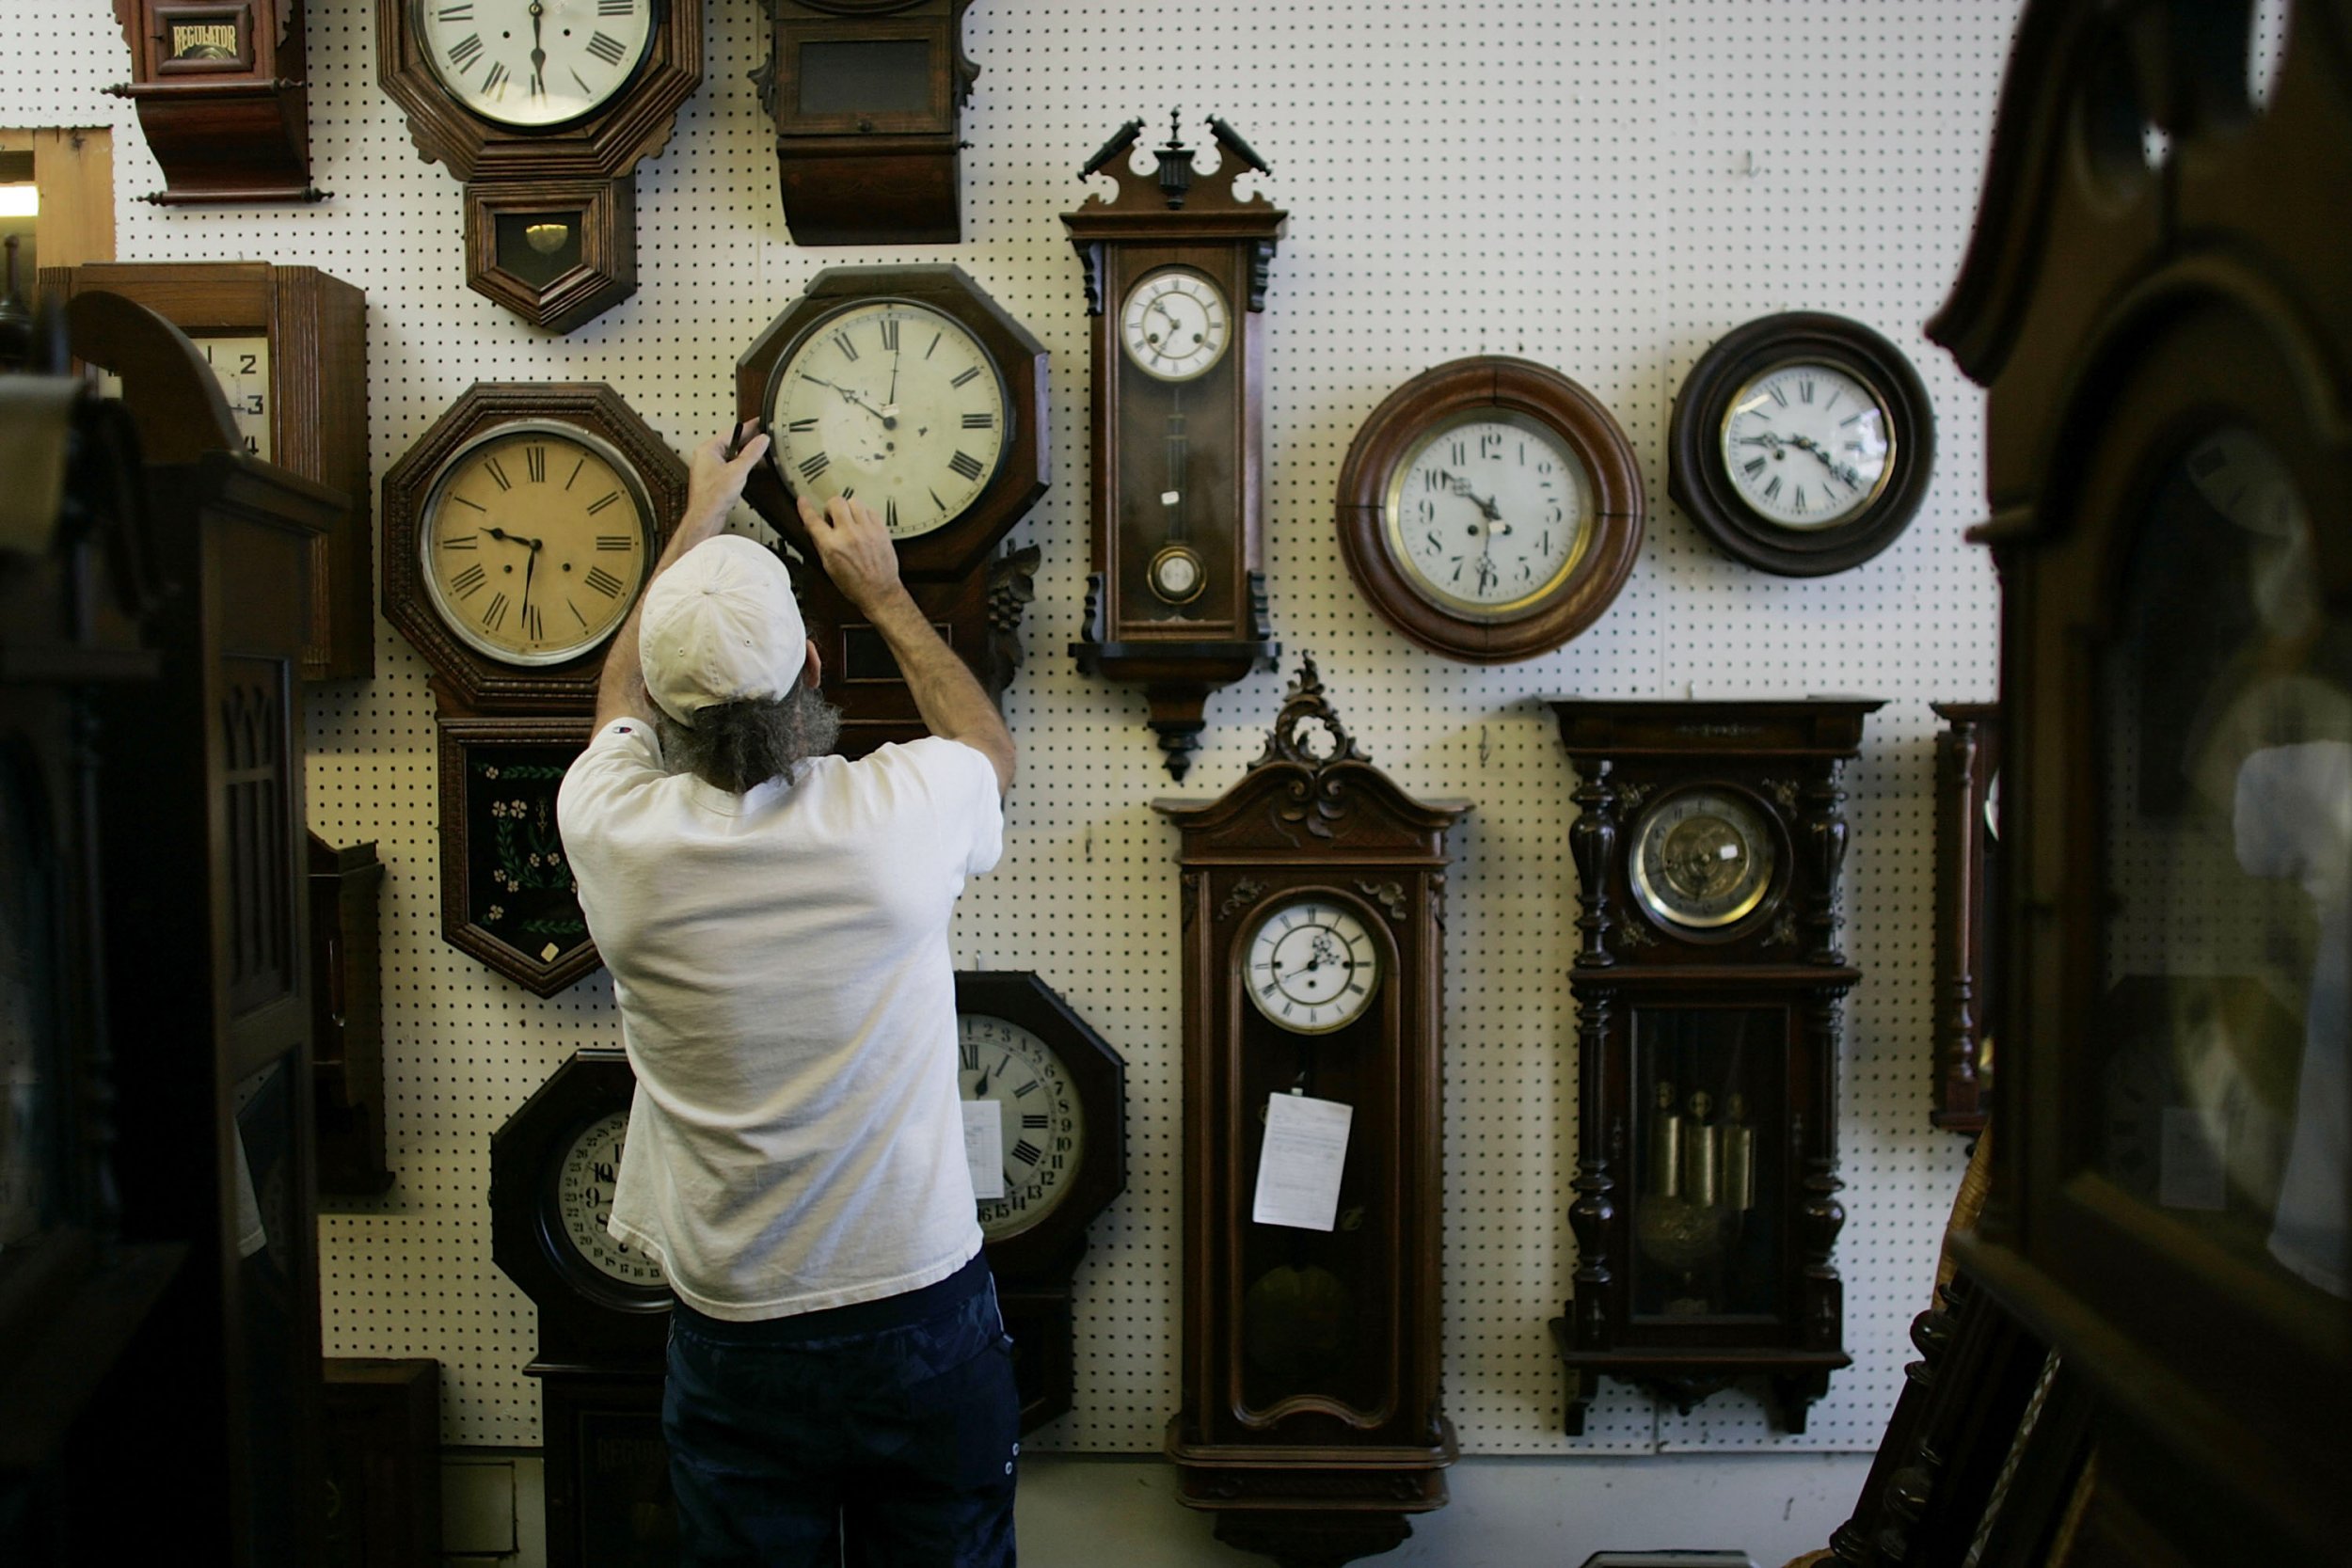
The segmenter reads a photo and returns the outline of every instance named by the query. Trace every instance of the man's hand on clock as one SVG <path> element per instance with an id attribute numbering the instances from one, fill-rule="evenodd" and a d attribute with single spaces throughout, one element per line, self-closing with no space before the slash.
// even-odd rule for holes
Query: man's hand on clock
<path id="1" fill-rule="evenodd" d="M 871 505 L 839 495 L 820 507 L 805 492 L 798 498 L 800 515 L 828 577 L 852 605 L 870 615 L 875 606 L 904 591 L 899 582 L 898 552 L 885 527 Z"/>

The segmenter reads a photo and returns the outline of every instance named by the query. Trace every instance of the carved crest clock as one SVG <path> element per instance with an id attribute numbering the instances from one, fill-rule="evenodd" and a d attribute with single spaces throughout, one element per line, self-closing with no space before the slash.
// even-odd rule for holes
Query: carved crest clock
<path id="1" fill-rule="evenodd" d="M 762 0 L 770 24 L 770 57 L 752 74 L 775 129 L 782 201 L 787 223 L 798 245 L 961 242 L 960 121 L 979 70 L 961 52 L 961 24 L 970 0 Z"/>
<path id="2" fill-rule="evenodd" d="M 564 769 L 587 741 L 603 647 L 627 615 L 685 503 L 687 467 L 609 387 L 592 384 L 480 384 L 469 389 L 385 475 L 382 497 L 384 613 L 431 664 L 441 731 L 443 937 L 538 994 L 550 996 L 598 966 L 554 826 L 552 800 Z"/>
<path id="3" fill-rule="evenodd" d="M 978 1216 L 1013 1352 L 1025 1433 L 1069 1410 L 1073 1400 L 1072 1275 L 1087 1249 L 1087 1227 L 1125 1187 L 1124 1060 L 1033 973 L 990 971 L 957 974 L 961 1093 L 965 1102 L 998 1106 L 1002 1196 L 980 1199 Z"/>
<path id="4" fill-rule="evenodd" d="M 1847 835 L 1840 775 L 1878 699 L 1785 702 L 1554 701 L 1566 751 L 1581 777 L 1570 837 L 1583 906 L 1571 985 L 1579 1008 L 1580 1148 L 1569 1219 L 1579 1247 L 1573 1297 L 1551 1327 L 1567 1370 L 1565 1430 L 1580 1433 L 1599 1376 L 1637 1382 L 1684 1409 L 1743 1376 L 1769 1375 L 1784 1429 L 1802 1433 L 1807 1408 L 1850 1359 L 1842 1345 L 1842 1285 L 1829 1257 L 1843 1221 L 1834 1128 L 1842 999 L 1861 976 L 1839 951 L 1839 884 Z"/>
<path id="5" fill-rule="evenodd" d="M 737 366 L 738 417 L 761 421 L 771 437 L 771 460 L 747 482 L 746 498 L 801 560 L 793 577 L 807 624 L 822 653 L 824 694 L 843 709 L 841 752 L 851 756 L 926 734 L 913 698 L 882 639 L 825 576 L 796 511 L 795 497 L 854 496 L 881 513 L 897 545 L 902 582 L 993 698 L 1000 697 L 1020 660 L 1019 628 L 1040 552 L 997 547 L 1047 487 L 1046 350 L 955 265 L 827 269 L 747 350 Z"/>
<path id="6" fill-rule="evenodd" d="M 418 152 L 465 182 L 465 251 L 469 285 L 541 328 L 565 333 L 632 294 L 637 287 L 634 169 L 667 142 L 675 112 L 701 82 L 703 0 L 534 0 L 501 12 L 461 0 L 383 0 L 377 8 L 378 78 L 383 89 L 405 110 Z"/>
<path id="7" fill-rule="evenodd" d="M 1456 1439 L 1439 1403 L 1440 1038 L 1445 834 L 1469 803 L 1416 800 L 1371 765 L 1340 723 L 1310 660 L 1304 662 L 1260 761 L 1220 800 L 1155 802 L 1182 832 L 1184 1028 L 1184 1248 L 1183 1402 L 1167 1439 L 1185 1505 L 1216 1513 L 1219 1539 L 1286 1560 L 1337 1563 L 1393 1547 L 1410 1534 L 1409 1516 L 1443 1506 Z M 1260 1178 L 1274 1101 L 1295 1094 L 1346 1118 L 1329 1222 L 1260 1223 Z"/>
<path id="8" fill-rule="evenodd" d="M 1202 173 L 1174 122 L 1152 180 L 1136 176 L 1125 162 L 1143 126 L 1133 120 L 1080 173 L 1111 175 L 1120 188 L 1110 200 L 1097 195 L 1062 218 L 1082 263 L 1092 330 L 1092 552 L 1085 626 L 1073 652 L 1082 672 L 1142 686 L 1169 772 L 1181 781 L 1199 744 L 1207 694 L 1273 662 L 1279 649 L 1268 640 L 1263 565 L 1263 314 L 1271 265 L 1287 216 L 1259 195 L 1237 197 L 1236 179 L 1269 167 L 1229 124 L 1210 117 L 1221 161 Z"/>

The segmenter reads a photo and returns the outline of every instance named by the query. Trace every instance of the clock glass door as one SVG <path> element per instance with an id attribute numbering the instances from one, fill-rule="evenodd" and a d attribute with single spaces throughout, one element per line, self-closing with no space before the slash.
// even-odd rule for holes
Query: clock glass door
<path id="1" fill-rule="evenodd" d="M 1241 356 L 1230 351 L 1235 331 L 1231 304 L 1212 278 L 1186 266 L 1168 266 L 1145 274 L 1127 293 L 1118 324 L 1120 349 L 1135 370 L 1119 382 L 1116 499 L 1117 557 L 1129 624 L 1119 634 L 1187 638 L 1207 635 L 1195 625 L 1230 626 L 1235 618 L 1241 574 L 1232 562 L 1237 518 L 1232 512 L 1240 446 Z"/>
<path id="2" fill-rule="evenodd" d="M 2279 451 L 2251 430 L 2222 427 L 2158 466 L 2124 568 L 2115 631 L 2099 666 L 2105 924 L 2095 1000 L 2106 1050 L 2093 1081 L 2074 1086 L 2093 1111 L 2072 1128 L 2075 1162 L 2249 1273 L 2247 1279 L 2352 1297 L 2352 1077 L 2347 1077 L 2347 988 L 2352 986 L 2352 619 L 2323 603 L 2306 499 Z"/>
<path id="3" fill-rule="evenodd" d="M 1784 1008 L 1660 1006 L 1637 1008 L 1632 1024 L 1636 1117 L 1629 1180 L 1638 1183 L 1630 1275 L 1635 1316 L 1672 1321 L 1780 1316 L 1782 1221 L 1775 1196 L 1783 1191 L 1782 1139 L 1771 1131 L 1786 1125 L 1784 1084 L 1789 1018 Z"/>
<path id="4" fill-rule="evenodd" d="M 8 1255 L 35 1241 L 51 1217 L 67 1106 L 57 1058 L 57 911 L 53 905 L 53 871 L 46 836 L 49 819 L 37 774 L 22 762 L 12 740 L 0 752 L 0 1280 L 5 1280 L 14 1260 Z"/>

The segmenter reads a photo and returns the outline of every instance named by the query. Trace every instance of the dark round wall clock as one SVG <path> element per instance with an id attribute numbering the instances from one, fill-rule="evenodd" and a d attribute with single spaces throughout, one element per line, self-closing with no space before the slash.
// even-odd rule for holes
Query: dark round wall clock
<path id="1" fill-rule="evenodd" d="M 1791 312 L 1758 318 L 1724 336 L 1693 367 L 1677 400 L 1669 434 L 1669 493 L 1723 552 L 1760 571 L 1789 577 L 1823 576 L 1850 569 L 1881 552 L 1906 528 L 1927 492 L 1932 467 L 1933 420 L 1926 390 L 1912 365 L 1886 339 L 1858 323 L 1822 312 Z"/>

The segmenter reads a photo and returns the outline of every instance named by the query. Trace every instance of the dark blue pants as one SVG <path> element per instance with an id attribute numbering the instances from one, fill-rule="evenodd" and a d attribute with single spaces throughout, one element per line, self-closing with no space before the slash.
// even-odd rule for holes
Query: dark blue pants
<path id="1" fill-rule="evenodd" d="M 794 1320 L 723 1323 L 681 1307 L 674 1314 L 663 1414 L 685 1568 L 1012 1568 L 1018 1410 L 1009 1350 L 994 1291 L 982 1264 L 977 1291 L 915 1321 L 873 1330 L 802 1338 Z M 837 1309 L 857 1323 L 860 1307 Z"/>

